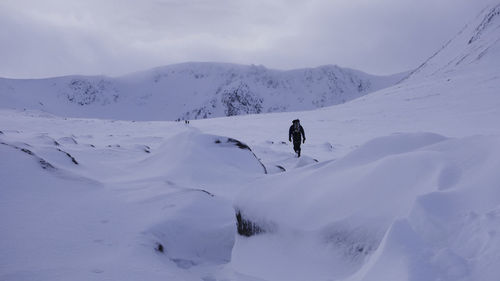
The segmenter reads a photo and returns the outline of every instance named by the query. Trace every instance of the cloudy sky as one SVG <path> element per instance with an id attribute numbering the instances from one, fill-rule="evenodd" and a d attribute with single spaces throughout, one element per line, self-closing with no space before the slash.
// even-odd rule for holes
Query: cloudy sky
<path id="1" fill-rule="evenodd" d="M 23 78 L 33 78 L 75 74 L 102 74 L 114 76 L 168 64 L 190 61 L 209 61 L 264 65 L 269 68 L 290 69 L 332 64 L 357 69 L 374 74 L 390 74 L 415 68 L 454 35 L 487 5 L 497 0 L 251 0 L 0 0 L 0 77 Z"/>

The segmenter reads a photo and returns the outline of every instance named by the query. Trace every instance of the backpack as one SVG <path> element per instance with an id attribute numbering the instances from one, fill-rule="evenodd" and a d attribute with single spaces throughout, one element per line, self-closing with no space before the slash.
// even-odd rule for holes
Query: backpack
<path id="1" fill-rule="evenodd" d="M 292 131 L 293 135 L 300 135 L 300 123 L 297 119 L 297 122 L 294 122 Z"/>

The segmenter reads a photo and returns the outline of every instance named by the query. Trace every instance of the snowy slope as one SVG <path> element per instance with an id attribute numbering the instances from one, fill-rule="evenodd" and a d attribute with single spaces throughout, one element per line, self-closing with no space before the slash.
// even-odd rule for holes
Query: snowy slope
<path id="1" fill-rule="evenodd" d="M 454 72 L 467 71 L 488 72 L 491 74 L 498 73 L 500 66 L 499 60 L 500 54 L 500 3 L 486 8 L 472 21 L 468 24 L 454 37 L 450 40 L 438 51 L 426 61 L 410 75 L 410 78 L 426 77 L 430 77 L 438 75 L 447 75 Z"/>
<path id="2" fill-rule="evenodd" d="M 2 111 L 2 128 L 16 127 L 22 131 L 3 129 L 0 135 L 0 170 L 1 186 L 0 209 L 2 225 L 0 247 L 0 280 L 7 280 L 151 280 L 199 280 L 199 276 L 184 270 L 199 264 L 214 266 L 229 262 L 235 238 L 235 218 L 231 202 L 225 199 L 237 190 L 234 178 L 245 181 L 265 175 L 262 165 L 251 151 L 242 144 L 232 139 L 203 134 L 196 130 L 174 123 L 146 124 L 92 120 L 67 120 L 51 117 L 33 118 Z M 225 195 L 215 197 L 214 193 Z"/>
<path id="3" fill-rule="evenodd" d="M 313 156 L 321 158 L 330 146 L 331 154 L 340 156 L 334 161 L 326 161 L 289 173 L 284 177 L 264 178 L 246 189 L 235 199 L 235 208 L 240 212 L 242 224 L 254 229 L 255 236 L 237 239 L 231 263 L 237 270 L 269 280 L 466 280 L 497 280 L 500 243 L 499 189 L 500 141 L 499 135 L 500 101 L 498 90 L 500 83 L 500 53 L 493 51 L 498 48 L 498 5 L 480 15 L 475 27 L 457 37 L 402 84 L 367 96 L 344 105 L 300 115 L 310 124 L 310 137 L 326 134 L 327 128 L 338 132 L 329 134 L 333 141 L 323 145 L 316 143 L 311 144 L 324 150 Z M 457 55 L 476 57 L 468 62 L 464 59 L 453 68 L 448 58 Z M 286 260 L 268 270 L 260 269 L 276 260 Z M 482 49 L 483 56 L 477 57 L 474 52 Z"/>
<path id="4" fill-rule="evenodd" d="M 177 122 L 140 122 L 58 117 L 39 110 L 0 109 L 0 280 L 269 280 L 337 280 L 350 281 L 387 280 L 497 281 L 500 274 L 500 174 L 498 170 L 500 163 L 500 72 L 493 62 L 500 61 L 498 52 L 489 52 L 478 60 L 453 66 L 448 58 L 475 50 L 499 34 L 491 31 L 500 20 L 495 16 L 481 32 L 481 39 L 467 43 L 495 7 L 484 12 L 461 39 L 444 48 L 416 73 L 402 83 L 343 104 L 311 111 L 237 116 L 192 121 L 189 125 Z M 291 120 L 299 117 L 307 135 L 302 158 L 295 158 L 287 135 Z M 248 237 L 236 234 L 238 225 L 252 226 L 256 234 Z"/>
<path id="5" fill-rule="evenodd" d="M 403 74 L 384 77 L 374 76 L 358 71 L 332 66 L 286 71 L 269 70 L 262 66 L 249 66 L 215 63 L 188 63 L 162 67 L 143 72 L 115 78 L 99 76 L 75 76 L 30 80 L 0 79 L 0 102 L 3 108 L 36 109 L 59 115 L 77 117 L 88 117 L 130 120 L 163 120 L 192 119 L 272 112 L 308 110 L 345 102 L 382 88 L 395 84 L 402 78 Z"/>

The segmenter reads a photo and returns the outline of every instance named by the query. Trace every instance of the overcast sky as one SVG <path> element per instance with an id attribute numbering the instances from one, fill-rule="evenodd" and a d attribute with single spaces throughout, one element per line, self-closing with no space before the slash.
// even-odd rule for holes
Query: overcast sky
<path id="1" fill-rule="evenodd" d="M 0 77 L 21 78 L 33 78 L 77 74 L 102 74 L 114 76 L 147 69 L 158 66 L 189 61 L 211 61 L 263 65 L 269 68 L 286 69 L 309 67 L 331 64 L 357 69 L 374 74 L 390 74 L 415 68 L 453 36 L 488 4 L 496 0 L 246 0 L 0 0 Z"/>

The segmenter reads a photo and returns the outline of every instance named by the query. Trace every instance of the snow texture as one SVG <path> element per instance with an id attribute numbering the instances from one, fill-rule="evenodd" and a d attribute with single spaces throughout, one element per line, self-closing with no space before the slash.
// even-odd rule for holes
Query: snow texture
<path id="1" fill-rule="evenodd" d="M 214 104 L 221 114 L 233 116 L 183 122 L 92 119 L 102 115 L 152 118 L 163 105 L 145 93 L 144 112 L 125 114 L 134 107 L 119 107 L 114 105 L 134 96 L 127 96 L 112 84 L 93 77 L 91 83 L 70 82 L 73 92 L 48 91 L 53 87 L 62 91 L 74 77 L 26 81 L 3 80 L 0 84 L 0 280 L 197 280 L 276 281 L 283 280 L 396 281 L 409 280 L 474 281 L 496 281 L 500 275 L 500 128 L 500 69 L 498 4 L 487 9 L 444 47 L 401 83 L 335 106 L 300 112 L 266 113 L 269 93 L 256 98 L 241 81 L 219 91 L 234 114 L 224 114 L 218 99 Z M 177 83 L 179 89 L 192 78 L 180 79 L 186 75 L 202 80 L 218 71 L 190 72 L 191 64 L 115 78 L 135 90 L 146 79 L 157 79 L 156 83 Z M 302 148 L 303 155 L 297 159 L 287 138 L 290 122 L 299 117 L 308 137 Z M 61 111 L 40 110 L 37 94 L 42 98 L 55 95 L 51 108 Z M 259 76 L 286 74 L 250 66 Z M 76 114 L 88 118 L 73 118 L 65 114 L 77 107 L 81 108 Z M 204 64 L 206 68 L 240 68 L 235 66 Z M 310 85 L 322 87 L 314 78 Z M 287 110 L 287 99 L 279 107 Z M 260 110 L 260 114 L 238 115 Z"/>

